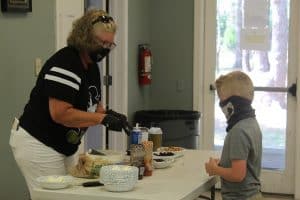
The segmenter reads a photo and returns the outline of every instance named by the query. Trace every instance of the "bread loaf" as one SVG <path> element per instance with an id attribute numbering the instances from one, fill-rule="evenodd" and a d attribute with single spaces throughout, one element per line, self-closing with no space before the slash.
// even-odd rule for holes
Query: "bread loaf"
<path id="1" fill-rule="evenodd" d="M 105 159 L 104 159 L 100 156 L 95 155 L 91 155 L 87 153 L 83 154 L 82 153 L 79 157 L 78 164 L 74 166 L 69 169 L 69 172 L 72 176 L 82 178 L 99 178 L 99 174 L 101 167 L 105 165 L 112 164 L 109 160 Z"/>

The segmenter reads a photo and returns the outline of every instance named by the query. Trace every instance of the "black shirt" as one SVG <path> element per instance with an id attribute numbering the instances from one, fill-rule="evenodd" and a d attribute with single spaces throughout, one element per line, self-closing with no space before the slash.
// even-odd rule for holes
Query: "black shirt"
<path id="1" fill-rule="evenodd" d="M 49 108 L 49 96 L 72 104 L 74 108 L 84 111 L 94 112 L 101 98 L 101 89 L 100 72 L 97 64 L 90 65 L 87 71 L 85 70 L 80 58 L 79 53 L 75 48 L 69 47 L 65 47 L 57 52 L 47 60 L 40 73 L 35 86 L 31 92 L 29 101 L 26 105 L 23 113 L 20 119 L 20 126 L 26 130 L 31 135 L 46 145 L 53 148 L 58 152 L 68 156 L 73 154 L 77 151 L 80 140 L 86 128 L 74 128 L 66 127 L 53 121 L 50 115 Z"/>

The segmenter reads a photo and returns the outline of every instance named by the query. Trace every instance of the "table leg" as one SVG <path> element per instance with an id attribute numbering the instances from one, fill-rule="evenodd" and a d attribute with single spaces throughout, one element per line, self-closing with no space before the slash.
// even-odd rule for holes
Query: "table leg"
<path id="1" fill-rule="evenodd" d="M 212 186 L 211 189 L 211 200 L 215 200 L 215 186 Z"/>
<path id="2" fill-rule="evenodd" d="M 210 190 L 211 192 L 210 198 L 206 196 L 202 195 L 201 195 L 197 198 L 210 200 L 215 200 L 215 186 L 212 186 Z"/>

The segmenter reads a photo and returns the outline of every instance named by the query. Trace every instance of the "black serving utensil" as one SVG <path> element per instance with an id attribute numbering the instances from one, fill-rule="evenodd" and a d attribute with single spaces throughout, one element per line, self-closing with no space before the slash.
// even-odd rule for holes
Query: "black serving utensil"
<path id="1" fill-rule="evenodd" d="M 82 183 L 82 186 L 85 187 L 91 187 L 104 186 L 104 184 L 99 182 L 100 181 L 89 181 L 91 182 L 86 182 Z"/>
<path id="2" fill-rule="evenodd" d="M 105 156 L 106 154 L 100 151 L 98 151 L 94 149 L 89 149 L 88 152 L 89 154 L 94 155 L 101 155 Z"/>

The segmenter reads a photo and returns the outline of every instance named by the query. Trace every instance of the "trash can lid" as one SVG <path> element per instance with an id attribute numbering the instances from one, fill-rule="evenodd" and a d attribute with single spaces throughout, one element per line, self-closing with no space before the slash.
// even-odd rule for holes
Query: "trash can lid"
<path id="1" fill-rule="evenodd" d="M 199 119 L 201 115 L 200 112 L 196 111 L 186 110 L 140 110 L 135 113 L 135 119 L 138 121 L 143 121 L 145 120 L 150 121 L 154 121 L 173 120 L 181 119 L 188 120 L 197 120 Z"/>

